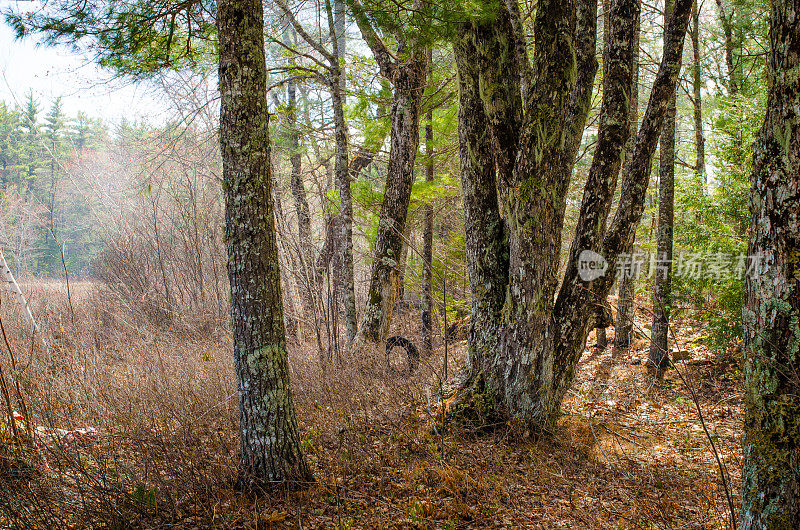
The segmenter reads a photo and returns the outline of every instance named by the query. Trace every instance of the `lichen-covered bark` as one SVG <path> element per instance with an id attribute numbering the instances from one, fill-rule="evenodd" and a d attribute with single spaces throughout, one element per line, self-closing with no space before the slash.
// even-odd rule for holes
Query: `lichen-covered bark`
<path id="1" fill-rule="evenodd" d="M 619 253 L 631 252 L 636 233 L 636 229 L 643 213 L 645 194 L 648 185 L 652 160 L 670 99 L 675 90 L 678 75 L 680 70 L 684 41 L 691 8 L 691 0 L 676 0 L 674 10 L 668 20 L 665 30 L 665 43 L 662 61 L 652 87 L 648 104 L 637 136 L 632 155 L 624 173 L 619 204 L 609 228 L 604 237 L 604 255 L 609 264 L 610 270 L 614 270 Z M 613 284 L 613 275 L 607 275 L 594 283 L 596 292 L 608 292 Z"/>
<path id="2" fill-rule="evenodd" d="M 576 157 L 580 148 L 587 119 L 590 110 L 594 84 L 598 66 L 596 55 L 597 35 L 597 0 L 584 0 L 576 3 L 576 65 L 577 73 L 575 83 L 570 98 L 565 125 L 565 140 L 561 180 L 568 183 L 571 179 Z"/>
<path id="3" fill-rule="evenodd" d="M 743 449 L 741 530 L 800 528 L 800 363 L 800 74 L 800 0 L 772 0 L 769 65 L 769 89 L 766 120 L 754 147 L 752 186 L 750 199 L 751 217 L 748 255 L 761 257 L 761 270 L 745 279 L 744 330 L 745 415 Z"/>
<path id="4" fill-rule="evenodd" d="M 469 118 L 460 120 L 462 174 L 467 235 L 467 258 L 473 298 L 473 312 L 485 320 L 472 323 L 469 355 L 471 376 L 465 386 L 471 395 L 484 394 L 481 402 L 544 428 L 553 427 L 562 400 L 571 383 L 589 329 L 598 322 L 603 298 L 609 293 L 612 275 L 583 285 L 575 280 L 576 268 L 565 277 L 558 301 L 554 301 L 560 250 L 565 197 L 569 176 L 564 170 L 568 132 L 565 125 L 575 81 L 575 15 L 573 2 L 542 2 L 538 4 L 534 28 L 535 48 L 530 98 L 526 102 L 511 178 L 503 168 L 510 156 L 497 152 L 497 115 L 504 112 L 512 124 L 517 96 L 489 81 L 503 77 L 508 85 L 515 85 L 513 36 L 501 36 L 503 27 L 511 28 L 502 11 L 493 17 L 478 18 L 460 35 L 456 48 L 462 111 Z M 604 222 L 610 206 L 628 124 L 627 116 L 634 29 L 638 4 L 632 0 L 616 0 L 612 9 L 618 19 L 606 81 L 614 79 L 605 110 L 597 156 L 576 233 L 576 245 L 586 245 L 608 255 L 613 272 L 617 253 L 629 251 L 641 213 L 652 158 L 669 95 L 675 88 L 691 1 L 681 0 L 666 29 L 667 52 L 659 72 L 622 193 L 623 207 L 617 212 L 616 224 L 604 235 Z M 495 181 L 504 223 L 494 230 L 494 192 L 486 184 L 494 174 L 486 156 L 475 156 L 487 148 L 486 129 L 488 125 L 497 173 Z M 487 64 L 487 60 L 508 75 L 488 75 L 469 66 Z M 508 268 L 496 266 L 489 272 L 488 265 L 508 248 Z M 475 86 L 482 104 L 475 102 Z M 482 304 L 492 310 L 478 311 Z"/>
<path id="5" fill-rule="evenodd" d="M 414 167 L 419 144 L 419 124 L 421 112 L 421 100 L 427 76 L 427 51 L 418 43 L 408 43 L 409 51 L 405 57 L 396 60 L 372 27 L 356 1 L 353 5 L 356 21 L 366 42 L 370 47 L 383 75 L 394 84 L 394 93 L 391 120 L 390 150 L 384 198 L 381 208 L 374 252 L 369 292 L 358 335 L 363 340 L 374 343 L 385 343 L 391 321 L 397 287 L 402 240 L 414 176 Z"/>
<path id="6" fill-rule="evenodd" d="M 271 189 L 270 147 L 266 98 L 266 70 L 263 35 L 263 8 L 260 0 L 221 0 L 218 4 L 220 119 L 220 137 L 223 166 L 223 182 L 226 210 L 226 241 L 230 284 L 235 368 L 239 399 L 242 478 L 247 486 L 287 481 L 305 481 L 312 478 L 302 455 L 290 386 L 281 297 L 280 278 Z"/>
<path id="7" fill-rule="evenodd" d="M 459 30 L 454 47 L 454 53 L 458 70 L 459 90 L 459 146 L 465 227 L 466 260 L 471 292 L 472 309 L 469 333 L 467 367 L 472 376 L 484 370 L 491 370 L 496 350 L 501 310 L 504 302 L 508 272 L 508 253 L 495 182 L 495 167 L 488 124 L 480 89 L 480 62 L 476 45 L 478 34 L 476 27 L 480 22 L 464 24 Z"/>
<path id="8" fill-rule="evenodd" d="M 675 169 L 676 96 L 673 92 L 666 112 L 660 140 L 659 183 L 659 204 L 657 238 L 657 251 L 658 269 L 655 276 L 653 300 L 653 313 L 651 339 L 648 360 L 648 365 L 660 373 L 669 365 L 668 344 L 671 298 L 671 278 L 673 245 L 674 191 Z M 674 0 L 666 0 L 665 16 L 669 16 L 674 7 Z"/>
<path id="9" fill-rule="evenodd" d="M 555 353 L 553 359 L 553 378 L 550 391 L 557 406 L 572 380 L 574 370 L 591 326 L 587 326 L 587 321 L 597 322 L 591 315 L 601 314 L 607 292 L 595 297 L 591 287 L 579 277 L 577 264 L 580 254 L 587 250 L 599 253 L 622 162 L 623 149 L 630 132 L 629 122 L 631 86 L 636 26 L 639 15 L 639 4 L 637 0 L 615 0 L 611 2 L 608 32 L 609 38 L 604 61 L 604 86 L 597 143 L 585 189 L 578 220 L 563 283 L 554 309 L 554 322 L 552 327 Z M 552 422 L 557 409 L 547 419 Z"/>

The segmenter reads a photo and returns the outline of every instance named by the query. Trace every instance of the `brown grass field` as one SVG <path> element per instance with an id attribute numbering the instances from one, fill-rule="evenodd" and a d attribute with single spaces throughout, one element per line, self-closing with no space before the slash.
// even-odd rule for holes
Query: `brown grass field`
<path id="1" fill-rule="evenodd" d="M 412 375 L 387 369 L 380 355 L 367 353 L 322 367 L 314 343 L 290 343 L 292 382 L 303 443 L 317 482 L 258 494 L 237 491 L 238 416 L 230 337 L 223 325 L 200 333 L 179 329 L 156 329 L 139 321 L 128 308 L 106 296 L 100 286 L 86 282 L 72 285 L 72 313 L 62 284 L 36 282 L 24 285 L 47 346 L 31 337 L 12 298 L 3 290 L 0 316 L 17 362 L 16 374 L 32 421 L 38 425 L 68 429 L 94 427 L 96 434 L 61 441 L 38 435 L 35 443 L 14 444 L 8 436 L 0 439 L 0 528 L 494 528 L 724 528 L 730 519 L 721 473 L 687 384 L 696 390 L 699 406 L 723 467 L 734 506 L 738 502 L 742 405 L 739 373 L 733 364 L 713 357 L 695 341 L 702 331 L 690 321 L 676 323 L 679 349 L 688 354 L 661 382 L 649 379 L 640 363 L 648 345 L 641 336 L 627 353 L 587 349 L 556 432 L 531 434 L 505 424 L 477 432 L 440 424 L 442 347 Z M 449 344 L 450 375 L 462 367 L 466 343 Z M 415 314 L 405 314 L 399 328 L 415 339 Z M 12 381 L 8 348 L 3 346 L 0 358 L 8 383 Z M 650 315 L 641 307 L 636 321 L 643 331 Z"/>

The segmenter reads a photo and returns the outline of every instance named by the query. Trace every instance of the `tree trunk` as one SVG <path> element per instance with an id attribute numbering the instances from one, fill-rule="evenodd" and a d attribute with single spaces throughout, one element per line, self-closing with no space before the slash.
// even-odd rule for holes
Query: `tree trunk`
<path id="1" fill-rule="evenodd" d="M 430 355 L 433 349 L 432 332 L 432 322 L 433 308 L 432 287 L 433 271 L 432 267 L 433 245 L 433 204 L 426 204 L 424 208 L 423 251 L 422 261 L 423 277 L 423 294 L 421 320 L 422 350 L 424 356 Z M 432 147 L 433 135 L 433 110 L 429 109 L 426 116 L 425 138 L 426 142 L 426 181 L 431 183 L 434 179 L 434 164 Z"/>
<path id="2" fill-rule="evenodd" d="M 495 180 L 495 164 L 488 129 L 488 121 L 480 92 L 480 60 L 477 44 L 478 34 L 474 23 L 462 25 L 454 45 L 454 54 L 458 70 L 459 94 L 459 147 L 465 229 L 465 242 L 467 269 L 470 283 L 472 308 L 468 341 L 467 371 L 474 377 L 478 376 L 497 346 L 496 324 L 499 320 L 504 301 L 508 266 L 508 252 L 503 221 L 501 217 Z"/>
<path id="3" fill-rule="evenodd" d="M 402 311 L 405 307 L 405 275 L 407 266 L 409 243 L 411 236 L 411 222 L 407 219 L 403 234 L 402 244 L 398 266 L 398 274 L 397 293 L 394 306 L 393 311 L 397 312 Z"/>
<path id="4" fill-rule="evenodd" d="M 702 67 L 701 63 L 699 38 L 700 34 L 698 1 L 695 0 L 692 10 L 692 26 L 693 30 L 691 36 L 692 40 L 693 62 L 693 74 L 692 85 L 693 93 L 692 100 L 694 112 L 694 126 L 696 155 L 695 170 L 698 180 L 702 180 L 702 190 L 705 194 L 707 186 L 705 167 L 705 141 L 703 129 L 702 108 Z"/>
<path id="5" fill-rule="evenodd" d="M 242 478 L 247 486 L 289 481 L 307 481 L 313 479 L 302 455 L 290 385 L 281 296 L 279 267 L 271 187 L 270 148 L 265 78 L 266 74 L 263 33 L 263 8 L 260 0 L 219 0 L 218 7 L 220 118 L 220 137 L 223 166 L 223 185 L 226 209 L 226 240 L 230 284 L 235 368 L 239 398 Z"/>
<path id="6" fill-rule="evenodd" d="M 609 275 L 586 282 L 580 279 L 577 263 L 584 250 L 603 251 L 612 271 L 619 253 L 629 252 L 642 211 L 652 157 L 670 92 L 674 93 L 692 0 L 677 0 L 680 7 L 668 23 L 665 38 L 669 50 L 658 73 L 621 196 L 620 207 L 608 232 L 604 231 L 627 134 L 634 33 L 639 9 L 636 0 L 615 0 L 612 4 L 610 47 L 597 148 L 585 193 L 568 267 L 559 295 L 554 304 L 566 194 L 570 175 L 564 170 L 571 143 L 569 124 L 576 69 L 576 44 L 588 29 L 595 31 L 595 16 L 576 18 L 573 2 L 539 1 L 534 24 L 535 52 L 530 96 L 519 116 L 520 88 L 514 85 L 517 61 L 507 12 L 499 9 L 494 18 L 484 17 L 463 27 L 456 45 L 461 104 L 459 128 L 468 266 L 473 304 L 468 363 L 471 372 L 462 395 L 454 401 L 453 413 L 465 408 L 501 411 L 543 428 L 554 426 L 563 397 L 571 383 L 590 328 L 596 326 L 613 278 Z M 596 10 L 596 3 L 585 1 L 579 9 Z"/>
<path id="7" fill-rule="evenodd" d="M 718 8 L 718 16 L 723 29 L 724 37 L 725 58 L 728 78 L 728 91 L 729 95 L 734 96 L 738 94 L 740 87 L 736 65 L 734 59 L 734 39 L 733 14 L 727 14 L 722 0 L 716 0 Z"/>
<path id="8" fill-rule="evenodd" d="M 345 93 L 343 87 L 344 72 L 337 66 L 332 65 L 333 79 L 331 89 L 336 140 L 335 175 L 336 185 L 338 189 L 341 205 L 340 217 L 341 221 L 338 225 L 340 229 L 337 245 L 339 252 L 339 260 L 342 270 L 341 286 L 339 290 L 344 302 L 347 340 L 349 345 L 354 339 L 357 331 L 357 322 L 354 277 L 353 238 L 353 208 L 350 179 L 348 130 L 344 114 Z"/>
<path id="9" fill-rule="evenodd" d="M 659 203 L 656 268 L 653 301 L 653 315 L 648 366 L 660 373 L 668 367 L 669 363 L 668 337 L 669 333 L 671 298 L 671 277 L 673 248 L 674 188 L 675 147 L 676 109 L 676 98 L 673 93 L 667 109 L 660 141 L 659 190 Z M 674 8 L 674 0 L 667 0 L 664 17 L 668 17 Z"/>
<path id="10" fill-rule="evenodd" d="M 618 295 L 617 316 L 615 324 L 615 336 L 614 343 L 615 347 L 621 350 L 629 349 L 631 343 L 633 328 L 633 319 L 635 311 L 635 281 L 632 275 L 624 274 L 618 280 Z"/>
<path id="11" fill-rule="evenodd" d="M 744 329 L 745 414 L 743 448 L 741 529 L 800 528 L 800 355 L 800 185 L 800 57 L 800 2 L 796 0 L 771 0 L 769 87 L 766 119 L 754 148 L 751 201 L 751 223 L 748 255 L 760 260 L 760 270 L 745 278 Z"/>
<path id="12" fill-rule="evenodd" d="M 617 317 L 615 323 L 615 335 L 614 344 L 617 349 L 628 349 L 631 342 L 635 312 L 635 279 L 630 275 L 624 274 L 618 281 L 618 294 Z M 629 135 L 624 152 L 625 160 L 622 171 L 623 175 L 627 175 L 633 155 L 638 126 L 639 78 L 639 49 L 641 26 L 639 17 L 636 22 L 634 37 L 634 49 L 632 75 L 630 103 L 630 112 L 628 117 Z"/>
<path id="13" fill-rule="evenodd" d="M 314 321 L 315 306 L 314 302 L 315 282 L 316 277 L 311 271 L 313 248 L 311 242 L 311 223 L 310 210 L 303 181 L 302 174 L 300 143 L 300 134 L 297 124 L 297 107 L 296 82 L 291 78 L 286 82 L 287 96 L 287 109 L 286 118 L 291 169 L 290 176 L 290 188 L 294 202 L 298 225 L 300 277 L 302 285 L 298 286 L 302 295 L 304 322 L 310 322 Z M 291 36 L 291 28 L 287 28 L 284 32 L 283 40 L 286 46 L 292 48 L 295 44 Z M 294 56 L 290 57 L 290 66 L 294 66 Z"/>
<path id="14" fill-rule="evenodd" d="M 359 335 L 368 342 L 383 343 L 387 337 L 396 295 L 399 270 L 398 266 L 414 175 L 414 168 L 419 142 L 419 123 L 421 111 L 421 99 L 426 80 L 427 58 L 424 50 L 416 50 L 407 61 L 395 67 L 389 75 L 394 85 L 394 101 L 391 112 L 391 144 L 384 198 L 381 209 L 373 259 L 370 286 L 365 309 L 362 317 Z"/>

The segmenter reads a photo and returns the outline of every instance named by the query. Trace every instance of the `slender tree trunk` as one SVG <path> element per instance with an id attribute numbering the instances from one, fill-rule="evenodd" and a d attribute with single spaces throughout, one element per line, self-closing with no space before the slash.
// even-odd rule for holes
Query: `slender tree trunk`
<path id="1" fill-rule="evenodd" d="M 618 294 L 617 317 L 615 323 L 615 335 L 614 344 L 617 349 L 628 349 L 631 343 L 635 310 L 635 280 L 632 275 L 624 274 L 618 281 Z M 629 135 L 624 152 L 625 161 L 623 167 L 623 175 L 627 174 L 632 160 L 638 127 L 639 77 L 639 50 L 641 26 L 640 15 L 636 21 L 636 27 L 634 33 L 634 48 L 630 103 L 630 109 L 628 117 Z"/>
<path id="2" fill-rule="evenodd" d="M 800 0 L 771 0 L 770 15 L 769 88 L 766 119 L 754 147 L 751 199 L 751 220 L 748 255 L 759 260 L 761 269 L 745 278 L 744 329 L 745 414 L 743 448 L 741 530 L 789 528 L 800 528 L 800 376 L 800 198 L 800 30 Z"/>
<path id="3" fill-rule="evenodd" d="M 404 230 L 400 257 L 398 265 L 398 275 L 397 294 L 395 300 L 394 311 L 398 312 L 404 309 L 405 297 L 405 275 L 407 266 L 409 243 L 411 236 L 411 222 L 407 219 L 406 225 Z"/>
<path id="4" fill-rule="evenodd" d="M 289 371 L 284 328 L 276 236 L 271 188 L 270 148 L 266 90 L 266 70 L 263 33 L 263 7 L 260 0 L 219 0 L 217 22 L 219 41 L 220 134 L 226 214 L 226 240 L 230 286 L 235 368 L 239 398 L 242 478 L 245 485 L 261 485 L 276 482 L 312 480 L 311 474 L 302 455 L 289 378 Z"/>
<path id="5" fill-rule="evenodd" d="M 353 207 L 351 189 L 349 163 L 349 147 L 347 126 L 344 114 L 344 100 L 345 96 L 342 86 L 344 74 L 337 66 L 333 68 L 334 75 L 331 89 L 333 106 L 336 141 L 335 178 L 341 204 L 341 210 L 340 214 L 341 222 L 337 223 L 340 228 L 337 246 L 339 250 L 339 259 L 342 270 L 341 286 L 339 290 L 344 301 L 346 330 L 348 343 L 352 343 L 357 331 L 357 321 L 354 276 L 353 237 Z"/>
<path id="6" fill-rule="evenodd" d="M 421 111 L 421 98 L 426 81 L 427 63 L 425 52 L 421 50 L 417 52 L 405 63 L 397 67 L 393 80 L 395 89 L 391 118 L 391 145 L 384 198 L 379 218 L 378 232 L 375 245 L 369 292 L 359 332 L 368 342 L 383 343 L 387 337 L 393 309 L 399 273 L 398 266 L 402 244 L 402 236 L 405 226 L 414 174 L 414 168 L 419 142 L 419 123 Z"/>
<path id="7" fill-rule="evenodd" d="M 297 106 L 296 83 L 293 79 L 289 79 L 286 84 L 287 92 L 287 111 L 286 118 L 291 169 L 290 176 L 290 187 L 295 207 L 298 225 L 299 247 L 298 251 L 299 257 L 301 285 L 299 289 L 303 303 L 304 321 L 309 322 L 314 320 L 315 303 L 314 305 L 315 278 L 309 265 L 312 259 L 313 249 L 311 242 L 311 223 L 310 210 L 302 175 L 302 170 L 300 144 L 300 134 L 297 124 Z M 286 46 L 291 47 L 295 44 L 291 36 L 291 28 L 286 28 L 283 39 Z M 290 62 L 290 66 L 294 65 L 293 56 Z"/>
<path id="8" fill-rule="evenodd" d="M 424 208 L 423 253 L 423 261 L 422 265 L 423 273 L 423 293 L 421 321 L 421 330 L 423 355 L 430 355 L 433 349 L 432 332 L 432 320 L 433 310 L 432 287 L 433 271 L 432 267 L 433 247 L 433 204 L 426 204 Z M 429 109 L 426 115 L 425 137 L 426 143 L 426 181 L 431 183 L 434 179 L 433 138 L 433 110 Z"/>
<path id="9" fill-rule="evenodd" d="M 653 299 L 653 315 L 648 365 L 660 374 L 669 366 L 668 336 L 669 332 L 671 300 L 671 277 L 673 248 L 674 188 L 676 109 L 676 97 L 673 93 L 667 109 L 660 141 L 659 192 L 659 204 L 656 269 Z M 667 0 L 665 17 L 669 17 L 674 8 L 674 0 Z"/>
<path id="10" fill-rule="evenodd" d="M 630 347 L 633 329 L 633 319 L 635 311 L 635 281 L 632 275 L 623 274 L 618 280 L 618 294 L 617 317 L 615 323 L 615 337 L 614 344 L 616 348 L 624 350 Z"/>
<path id="11" fill-rule="evenodd" d="M 724 37 L 725 58 L 728 80 L 728 94 L 734 96 L 738 94 L 740 87 L 739 79 L 734 56 L 735 52 L 734 35 L 733 14 L 727 14 L 723 0 L 716 0 L 718 8 L 718 16 L 723 29 Z"/>
<path id="12" fill-rule="evenodd" d="M 693 30 L 691 34 L 692 41 L 693 61 L 693 66 L 692 71 L 693 75 L 692 84 L 693 94 L 692 98 L 694 113 L 695 144 L 696 152 L 695 172 L 699 180 L 701 179 L 703 187 L 702 192 L 706 193 L 707 185 L 705 167 L 705 141 L 703 129 L 702 106 L 702 67 L 700 53 L 700 32 L 698 2 L 695 0 L 692 13 L 692 26 Z"/>

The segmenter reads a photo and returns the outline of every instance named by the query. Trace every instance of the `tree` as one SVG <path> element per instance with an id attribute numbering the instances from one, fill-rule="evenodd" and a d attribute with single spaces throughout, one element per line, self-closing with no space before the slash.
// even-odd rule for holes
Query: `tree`
<path id="1" fill-rule="evenodd" d="M 657 261 L 658 265 L 655 278 L 653 300 L 653 314 L 648 366 L 661 373 L 666 369 L 669 363 L 668 344 L 671 298 L 671 277 L 673 250 L 673 241 L 675 177 L 676 94 L 673 93 L 668 105 L 660 140 L 659 181 L 659 202 L 657 248 Z M 674 0 L 666 0 L 665 17 L 666 19 L 674 8 Z"/>
<path id="2" fill-rule="evenodd" d="M 240 402 L 241 462 L 246 481 L 258 484 L 287 480 L 306 481 L 312 478 L 302 454 L 290 385 L 280 286 L 280 276 L 271 188 L 270 147 L 266 92 L 266 71 L 263 30 L 263 8 L 260 0 L 221 0 L 218 4 L 217 22 L 219 39 L 220 138 L 223 161 L 223 176 L 226 211 L 226 238 L 234 343 L 234 358 Z"/>
<path id="3" fill-rule="evenodd" d="M 604 300 L 613 282 L 612 274 L 583 280 L 578 261 L 601 253 L 612 272 L 619 255 L 631 251 L 635 229 L 641 217 L 650 165 L 670 95 L 675 89 L 692 0 L 679 0 L 665 27 L 665 50 L 622 188 L 618 210 L 608 230 L 606 224 L 622 160 L 622 150 L 629 133 L 628 121 L 634 35 L 639 8 L 635 0 L 612 1 L 609 45 L 597 145 L 586 186 L 565 275 L 557 292 L 565 198 L 573 161 L 567 159 L 576 136 L 571 124 L 585 119 L 586 109 L 574 95 L 587 88 L 575 82 L 576 58 L 585 45 L 594 54 L 596 25 L 597 2 L 560 2 L 544 0 L 538 3 L 533 29 L 535 46 L 528 93 L 514 82 L 526 58 L 512 51 L 518 39 L 514 32 L 513 13 L 501 5 L 486 3 L 460 30 L 454 50 L 459 72 L 460 140 L 467 254 L 473 309 L 469 342 L 469 378 L 454 407 L 488 408 L 491 414 L 502 411 L 543 428 L 552 428 L 586 342 L 587 333 L 606 317 Z"/>
<path id="4" fill-rule="evenodd" d="M 57 197 L 62 149 L 63 148 L 65 119 L 62 109 L 62 97 L 57 97 L 52 103 L 49 111 L 45 116 L 45 122 L 42 127 L 43 139 L 46 143 L 45 150 L 49 159 L 50 187 L 48 198 L 49 222 L 43 235 L 45 256 L 43 269 L 52 275 L 59 268 L 61 256 L 61 249 L 57 237 L 56 215 L 57 209 Z"/>
<path id="5" fill-rule="evenodd" d="M 386 339 L 393 311 L 399 273 L 399 262 L 414 175 L 415 162 L 419 144 L 419 123 L 422 110 L 422 97 L 427 77 L 428 64 L 426 44 L 418 31 L 403 36 L 400 25 L 394 28 L 400 37 L 397 53 L 392 53 L 376 31 L 365 9 L 355 0 L 351 4 L 355 18 L 364 39 L 370 48 L 384 78 L 394 85 L 394 99 L 391 111 L 391 128 L 390 151 L 384 198 L 381 209 L 373 259 L 369 291 L 359 331 L 359 337 L 372 343 L 382 343 Z M 413 6 L 407 6 L 411 13 L 422 8 L 424 3 L 415 1 Z"/>
<path id="6" fill-rule="evenodd" d="M 325 61 L 316 61 L 326 74 L 317 76 L 330 90 L 335 134 L 335 145 L 334 174 L 340 202 L 340 211 L 330 222 L 332 239 L 325 242 L 331 251 L 322 250 L 315 266 L 318 271 L 324 269 L 336 253 L 336 262 L 341 268 L 338 290 L 344 303 L 348 343 L 353 341 L 357 330 L 353 251 L 353 208 L 350 178 L 351 169 L 349 159 L 349 137 L 347 123 L 345 119 L 346 89 L 346 79 L 344 63 L 346 50 L 345 19 L 344 6 L 342 0 L 335 0 L 333 6 L 327 1 L 325 5 L 328 22 L 331 48 L 325 47 L 323 39 L 316 39 L 305 30 L 284 1 L 278 0 L 276 4 L 288 19 L 295 30 L 313 50 L 320 54 Z"/>
<path id="7" fill-rule="evenodd" d="M 432 328 L 433 306 L 433 223 L 434 213 L 432 204 L 425 204 L 424 211 L 423 246 L 422 257 L 422 271 L 423 275 L 421 324 L 422 350 L 424 355 L 430 355 L 433 349 Z M 434 178 L 433 137 L 433 110 L 429 108 L 426 115 L 425 138 L 425 151 L 426 159 L 425 170 L 426 182 L 432 182 Z"/>
<path id="8" fill-rule="evenodd" d="M 800 217 L 800 76 L 796 75 L 800 67 L 800 3 L 796 0 L 771 0 L 770 5 L 770 46 L 768 70 L 769 88 L 766 117 L 753 151 L 752 187 L 750 197 L 751 216 L 748 254 L 759 266 L 758 273 L 745 277 L 744 328 L 745 417 L 743 447 L 741 530 L 772 528 L 797 528 L 800 523 L 800 377 Z"/>
<path id="9" fill-rule="evenodd" d="M 705 139 L 703 129 L 702 102 L 702 85 L 703 87 L 701 56 L 700 49 L 700 21 L 698 3 L 696 0 L 692 9 L 692 29 L 691 33 L 693 62 L 692 67 L 692 100 L 694 115 L 695 149 L 696 154 L 695 171 L 696 174 L 702 182 L 703 186 L 702 190 L 704 194 L 707 187 L 705 165 Z"/>
<path id="10" fill-rule="evenodd" d="M 9 109 L 4 102 L 0 102 L 0 193 L 15 181 L 14 175 L 18 172 L 17 166 L 19 162 L 19 142 L 21 133 L 19 113 Z"/>
<path id="11" fill-rule="evenodd" d="M 53 2 L 46 10 L 26 14 L 4 13 L 20 37 L 35 31 L 44 32 L 48 43 L 63 41 L 76 45 L 89 43 L 99 62 L 131 77 L 144 77 L 165 68 L 190 66 L 199 54 L 208 53 L 212 35 L 217 33 L 220 101 L 220 141 L 223 165 L 228 275 L 230 281 L 234 360 L 239 398 L 242 478 L 245 485 L 263 485 L 275 482 L 313 480 L 302 454 L 290 385 L 284 324 L 271 182 L 269 124 L 267 108 L 263 12 L 262 0 L 220 0 L 215 10 L 199 1 L 154 3 L 142 1 L 127 3 L 122 10 L 117 2 Z"/>
<path id="12" fill-rule="evenodd" d="M 23 137 L 22 163 L 24 167 L 23 171 L 20 175 L 20 179 L 18 185 L 20 192 L 26 192 L 30 190 L 33 181 L 40 163 L 40 155 L 41 151 L 40 146 L 38 116 L 39 111 L 38 102 L 34 97 L 32 91 L 29 91 L 26 98 L 21 121 L 23 129 L 22 133 Z"/>

